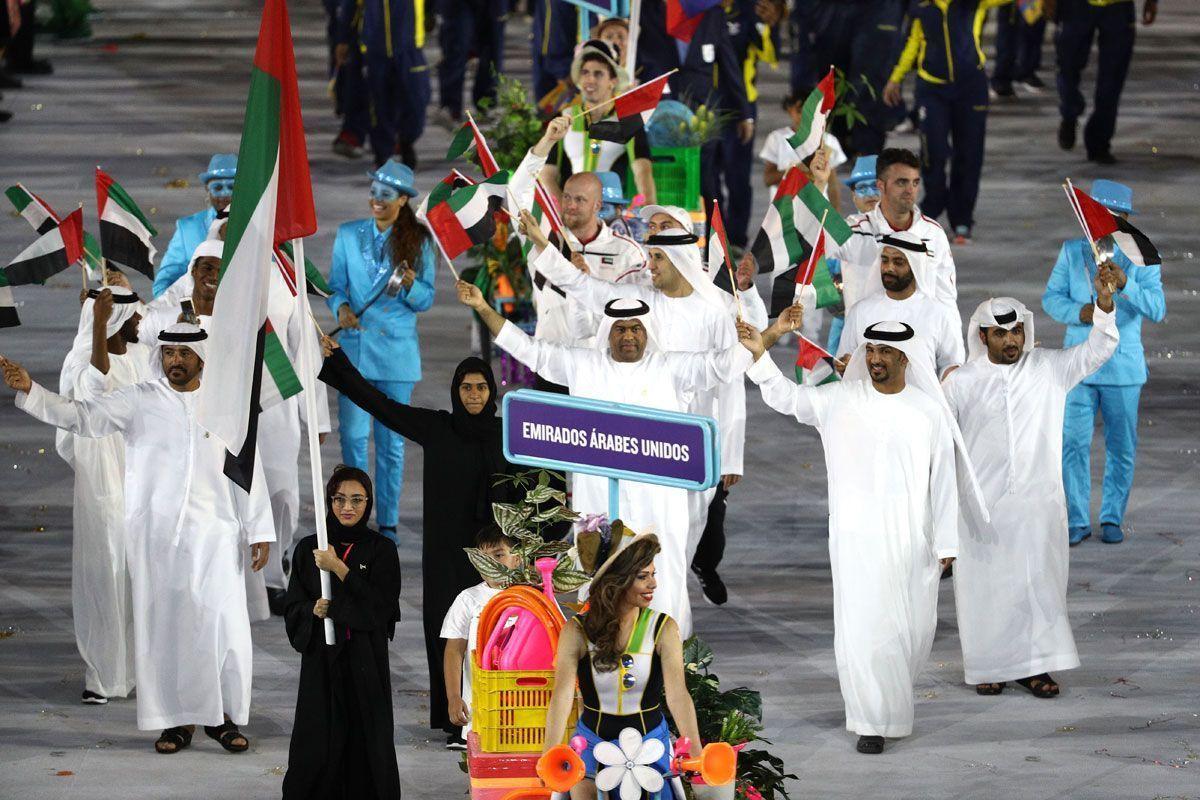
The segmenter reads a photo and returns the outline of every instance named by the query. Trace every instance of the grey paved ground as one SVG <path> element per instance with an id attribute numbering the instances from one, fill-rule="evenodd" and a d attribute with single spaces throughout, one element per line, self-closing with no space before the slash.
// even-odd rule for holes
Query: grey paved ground
<path id="1" fill-rule="evenodd" d="M 1073 551 L 1070 603 L 1084 667 L 1064 677 L 1064 695 L 1051 703 L 1021 693 L 981 699 L 963 685 L 951 597 L 944 597 L 934 657 L 919 683 L 916 734 L 877 759 L 857 756 L 844 729 L 834 667 L 824 516 L 824 472 L 817 438 L 751 401 L 748 473 L 731 506 L 726 568 L 733 600 L 721 610 L 700 604 L 696 624 L 716 649 L 721 676 L 765 692 L 768 736 L 799 778 L 793 798 L 1200 798 L 1200 538 L 1197 534 L 1197 308 L 1195 184 L 1198 176 L 1200 9 L 1178 2 L 1164 6 L 1157 26 L 1141 31 L 1115 146 L 1124 167 L 1103 173 L 1053 146 L 1054 102 L 1049 95 L 999 107 L 993 113 L 976 243 L 956 251 L 964 310 L 991 293 L 1014 293 L 1034 306 L 1061 239 L 1076 233 L 1057 184 L 1065 174 L 1085 182 L 1104 173 L 1125 176 L 1137 189 L 1141 224 L 1164 252 L 1169 317 L 1145 334 L 1153 377 L 1143 397 L 1142 445 L 1126 545 L 1110 548 L 1092 540 Z M 70 473 L 52 451 L 52 434 L 15 410 L 6 394 L 0 400 L 0 632 L 0 798 L 267 797 L 278 795 L 292 717 L 297 661 L 276 621 L 256 625 L 253 749 L 241 757 L 227 756 L 206 740 L 174 759 L 154 756 L 149 735 L 137 732 L 130 700 L 95 709 L 78 705 L 83 670 L 74 649 L 69 606 Z M 163 249 L 175 217 L 200 206 L 194 177 L 212 151 L 235 151 L 257 18 L 246 0 L 128 0 L 108 6 L 93 42 L 45 46 L 58 72 L 4 99 L 20 116 L 0 132 L 0 179 L 24 181 L 61 209 L 92 200 L 91 167 L 99 162 L 116 175 L 161 225 Z M 397 748 L 407 797 L 461 797 L 466 785 L 451 756 L 427 738 L 419 618 L 419 552 L 405 548 L 404 620 L 393 646 Z M 335 130 L 326 98 L 319 4 L 295 4 L 298 54 L 322 228 L 309 252 L 325 258 L 335 224 L 362 213 L 365 189 L 361 166 L 335 159 L 326 150 Z M 77 283 L 69 274 L 46 289 L 17 289 L 25 327 L 0 333 L 0 352 L 26 362 L 39 380 L 53 383 L 75 324 Z M 440 275 L 438 302 L 421 322 L 427 373 L 415 401 L 442 405 L 450 369 L 464 351 L 465 317 L 452 302 L 448 275 Z M 413 542 L 419 514 L 420 451 L 412 449 L 402 510 L 406 541 Z M 419 146 L 424 187 L 439 175 L 445 136 L 434 130 Z M 23 222 L 7 218 L 0 226 L 0 249 L 8 258 L 30 239 Z M 786 77 L 785 69 L 765 75 L 765 98 L 778 97 Z M 1061 330 L 1038 314 L 1042 342 L 1057 345 Z M 510 26 L 510 46 L 520 55 L 528 24 Z M 767 107 L 763 130 L 782 123 L 780 111 Z M 326 465 L 339 458 L 334 446 L 325 446 Z M 193 182 L 190 188 L 167 188 L 178 177 Z M 512 68 L 528 70 L 522 54 Z M 756 220 L 765 199 L 756 193 Z"/>

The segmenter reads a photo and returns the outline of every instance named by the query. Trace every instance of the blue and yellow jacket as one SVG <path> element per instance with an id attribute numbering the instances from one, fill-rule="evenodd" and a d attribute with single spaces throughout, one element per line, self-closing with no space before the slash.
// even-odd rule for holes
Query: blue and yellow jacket
<path id="1" fill-rule="evenodd" d="M 921 0 L 909 9 L 911 28 L 905 47 L 890 77 L 890 81 L 899 83 L 915 65 L 920 79 L 933 84 L 954 83 L 959 73 L 965 75 L 980 70 L 986 60 L 980 44 L 980 35 L 989 9 L 1013 2 L 1013 0 Z"/>
<path id="2" fill-rule="evenodd" d="M 422 49 L 425 39 L 425 0 L 339 0 L 335 35 L 339 43 L 351 43 L 356 35 L 364 53 L 369 52 L 381 54 L 391 57 L 410 48 Z"/>

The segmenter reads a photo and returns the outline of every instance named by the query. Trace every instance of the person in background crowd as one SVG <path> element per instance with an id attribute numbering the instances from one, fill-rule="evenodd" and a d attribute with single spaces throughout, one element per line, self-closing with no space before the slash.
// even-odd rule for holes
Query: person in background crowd
<path id="1" fill-rule="evenodd" d="M 357 28 L 352 26 L 349 30 L 343 59 L 339 60 L 338 51 L 338 8 L 340 0 L 322 0 L 327 18 L 326 32 L 329 55 L 328 66 L 336 115 L 341 116 L 341 129 L 332 144 L 332 152 L 349 159 L 362 158 L 370 124 L 370 116 L 367 87 L 363 71 L 362 51 L 357 36 Z"/>
<path id="2" fill-rule="evenodd" d="M 539 100 L 549 94 L 570 77 L 577 36 L 579 7 L 562 0 L 532 0 L 534 6 L 532 28 L 531 47 L 534 97 Z"/>
<path id="3" fill-rule="evenodd" d="M 1032 94 L 1039 94 L 1047 87 L 1037 73 L 1041 66 L 1042 48 L 1047 21 L 1040 0 L 1033 2 L 1016 2 L 998 9 L 996 17 L 995 62 L 992 70 L 991 87 L 996 96 L 1006 98 L 1015 96 L 1014 84 Z"/>
<path id="4" fill-rule="evenodd" d="M 203 210 L 181 218 L 176 222 L 175 230 L 156 272 L 153 285 L 154 298 L 161 296 L 187 271 L 196 247 L 208 237 L 210 229 L 217 218 L 226 216 L 232 198 L 237 166 L 237 154 L 215 154 L 211 158 L 207 169 L 198 176 L 207 193 L 208 206 Z"/>
<path id="5" fill-rule="evenodd" d="M 482 100 L 496 98 L 497 77 L 503 72 L 504 31 L 508 12 L 508 0 L 437 0 L 438 38 L 443 57 L 438 65 L 439 107 L 435 115 L 435 122 L 448 130 L 455 130 L 461 125 L 463 114 L 463 94 L 469 57 L 473 55 L 476 60 L 472 91 L 472 102 L 478 109 Z"/>

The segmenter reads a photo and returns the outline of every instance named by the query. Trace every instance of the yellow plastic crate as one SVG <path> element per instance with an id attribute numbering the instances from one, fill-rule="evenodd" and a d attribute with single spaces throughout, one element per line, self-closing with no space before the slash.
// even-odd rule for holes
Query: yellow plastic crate
<path id="1" fill-rule="evenodd" d="M 472 658 L 472 728 L 480 737 L 481 751 L 489 753 L 525 753 L 542 752 L 547 712 L 554 686 L 554 670 L 502 671 L 483 670 Z M 574 707 L 564 731 L 563 742 L 574 729 L 577 715 Z"/>

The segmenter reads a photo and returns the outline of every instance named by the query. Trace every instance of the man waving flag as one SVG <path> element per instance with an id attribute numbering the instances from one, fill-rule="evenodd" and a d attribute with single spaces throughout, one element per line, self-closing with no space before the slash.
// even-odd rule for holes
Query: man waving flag
<path id="1" fill-rule="evenodd" d="M 253 469 L 257 417 L 263 397 L 283 399 L 300 392 L 301 384 L 267 318 L 268 291 L 273 249 L 287 240 L 309 236 L 317 230 L 298 91 L 290 27 L 285 0 L 266 0 L 254 59 L 238 161 L 238 175 L 226 230 L 220 282 L 209 332 L 209 352 L 222 354 L 206 366 L 196 412 L 203 427 L 219 437 L 237 458 L 226 463 L 226 474 L 247 488 Z"/>

